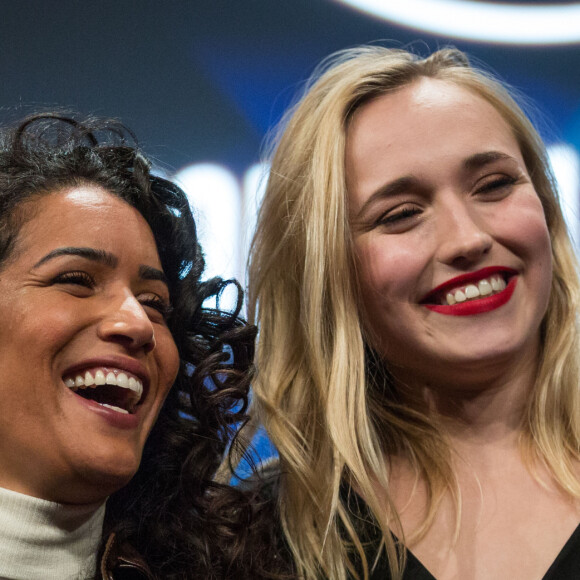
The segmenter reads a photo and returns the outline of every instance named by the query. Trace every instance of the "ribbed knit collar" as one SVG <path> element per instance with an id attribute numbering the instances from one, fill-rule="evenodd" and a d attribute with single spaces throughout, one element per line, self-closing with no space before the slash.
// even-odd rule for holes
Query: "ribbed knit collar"
<path id="1" fill-rule="evenodd" d="M 39 580 L 68 580 L 93 577 L 95 569 L 96 556 L 101 538 L 105 507 L 105 502 L 88 505 L 72 505 L 55 503 L 0 488 L 0 579 Z"/>

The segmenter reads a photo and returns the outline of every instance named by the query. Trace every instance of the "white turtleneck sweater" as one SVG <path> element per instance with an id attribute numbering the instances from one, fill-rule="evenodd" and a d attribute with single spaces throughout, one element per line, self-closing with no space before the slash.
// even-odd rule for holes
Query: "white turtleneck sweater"
<path id="1" fill-rule="evenodd" d="M 21 580 L 84 580 L 94 576 L 96 564 L 96 555 L 101 538 L 105 506 L 105 502 L 89 505 L 68 505 L 55 503 L 0 488 L 0 579 Z"/>

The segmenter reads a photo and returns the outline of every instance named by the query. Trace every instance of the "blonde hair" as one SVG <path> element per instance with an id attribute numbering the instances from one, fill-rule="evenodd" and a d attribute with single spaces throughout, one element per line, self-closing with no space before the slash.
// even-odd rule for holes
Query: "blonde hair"
<path id="1" fill-rule="evenodd" d="M 580 449 L 580 417 L 577 314 L 578 288 L 576 267 L 543 144 L 535 129 L 506 89 L 490 75 L 470 66 L 463 52 L 445 48 L 424 59 L 403 50 L 366 47 L 339 52 L 321 66 L 298 104 L 285 115 L 275 151 L 251 256 L 249 293 L 250 315 L 260 326 L 257 356 L 258 375 L 254 385 L 255 408 L 278 449 L 282 471 L 279 502 L 282 525 L 300 576 L 311 580 L 324 575 L 335 580 L 344 580 L 348 573 L 359 578 L 351 557 L 359 558 L 363 577 L 368 578 L 374 560 L 368 561 L 340 485 L 355 486 L 381 527 L 392 577 L 400 578 L 406 557 L 390 531 L 402 532 L 391 502 L 386 510 L 375 489 L 380 485 L 389 503 L 389 454 L 403 453 L 429 487 L 427 515 L 417 537 L 427 530 L 443 495 L 449 491 L 459 503 L 449 447 L 435 421 L 417 405 L 397 393 L 389 380 L 385 362 L 371 355 L 365 340 L 348 219 L 344 160 L 347 125 L 354 111 L 368 100 L 409 84 L 421 77 L 439 78 L 470 90 L 492 104 L 513 130 L 544 210 L 551 237 L 553 257 L 553 276 L 550 302 L 542 327 L 543 349 L 535 388 L 529 403 L 522 442 L 525 457 L 545 463 L 566 493 L 580 497 L 580 485 L 571 466 Z"/>

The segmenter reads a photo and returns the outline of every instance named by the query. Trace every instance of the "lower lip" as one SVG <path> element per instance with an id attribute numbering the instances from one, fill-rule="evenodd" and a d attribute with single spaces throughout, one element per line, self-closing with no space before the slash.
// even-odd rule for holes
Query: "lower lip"
<path id="1" fill-rule="evenodd" d="M 468 316 L 480 314 L 495 310 L 508 302 L 512 296 L 517 282 L 517 276 L 513 276 L 509 281 L 505 289 L 497 294 L 492 295 L 484 298 L 468 301 L 452 305 L 436 305 L 428 304 L 424 305 L 427 309 L 440 314 L 455 316 Z"/>
<path id="2" fill-rule="evenodd" d="M 112 409 L 105 407 L 94 401 L 82 397 L 71 391 L 66 387 L 68 392 L 75 397 L 75 400 L 89 410 L 97 414 L 102 419 L 111 426 L 120 429 L 126 429 L 128 430 L 137 428 L 140 422 L 138 412 L 132 414 L 130 413 L 120 413 Z"/>

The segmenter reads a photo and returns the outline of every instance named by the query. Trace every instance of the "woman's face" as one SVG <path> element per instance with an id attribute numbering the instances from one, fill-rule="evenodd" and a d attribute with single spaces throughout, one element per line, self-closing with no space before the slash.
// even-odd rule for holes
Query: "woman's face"
<path id="1" fill-rule="evenodd" d="M 0 486 L 53 501 L 80 503 L 100 500 L 128 482 L 138 468 L 143 446 L 179 368 L 178 352 L 163 315 L 169 304 L 169 296 L 152 232 L 140 213 L 122 200 L 97 187 L 79 187 L 48 194 L 30 203 L 33 217 L 22 226 L 13 252 L 0 270 L 0 394 L 2 401 L 0 420 Z"/>
<path id="2" fill-rule="evenodd" d="M 538 361 L 539 328 L 549 300 L 552 273 L 550 241 L 542 205 L 531 182 L 518 145 L 507 123 L 487 101 L 460 87 L 444 81 L 424 78 L 391 94 L 374 99 L 355 113 L 347 134 L 346 170 L 349 195 L 349 211 L 367 328 L 376 348 L 386 357 L 395 375 L 404 380 L 452 385 L 477 383 Z"/>

